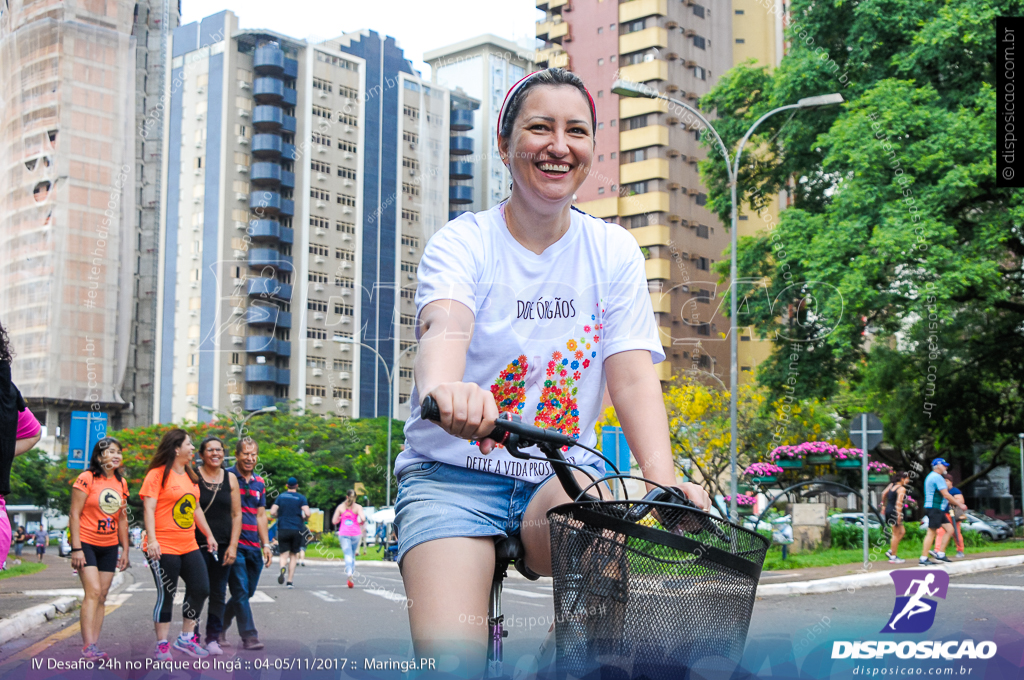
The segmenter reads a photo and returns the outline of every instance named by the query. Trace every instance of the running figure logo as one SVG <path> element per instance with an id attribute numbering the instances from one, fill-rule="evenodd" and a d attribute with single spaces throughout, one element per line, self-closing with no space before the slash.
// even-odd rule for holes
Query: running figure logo
<path id="1" fill-rule="evenodd" d="M 920 633 L 929 629 L 934 623 L 937 601 L 926 598 L 935 597 L 945 599 L 949 584 L 949 574 L 942 570 L 927 570 L 908 569 L 891 571 L 890 575 L 894 582 L 897 596 L 891 617 L 880 633 Z"/>

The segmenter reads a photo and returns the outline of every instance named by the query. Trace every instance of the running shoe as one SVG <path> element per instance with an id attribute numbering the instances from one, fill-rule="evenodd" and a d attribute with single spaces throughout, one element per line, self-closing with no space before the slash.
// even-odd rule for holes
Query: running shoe
<path id="1" fill-rule="evenodd" d="M 173 648 L 177 650 L 185 653 L 195 658 L 202 658 L 208 656 L 209 652 L 201 646 L 190 636 L 184 638 L 179 636 L 173 644 Z"/>
<path id="2" fill-rule="evenodd" d="M 219 644 L 217 640 L 213 640 L 207 643 L 206 649 L 211 656 L 219 656 L 224 654 L 223 650 Z"/>
<path id="3" fill-rule="evenodd" d="M 264 648 L 264 644 L 260 642 L 258 638 L 254 637 L 252 638 L 242 639 L 242 646 L 244 650 L 259 650 Z"/>
<path id="4" fill-rule="evenodd" d="M 959 559 L 963 559 L 965 556 L 964 552 L 960 551 L 958 551 L 955 556 L 955 557 Z"/>
<path id="5" fill-rule="evenodd" d="M 347 581 L 347 587 L 350 588 L 354 588 L 354 584 L 350 577 Z"/>
<path id="6" fill-rule="evenodd" d="M 287 584 L 287 588 L 289 589 L 293 589 L 294 587 L 293 583 L 292 582 L 288 582 Z"/>
<path id="7" fill-rule="evenodd" d="M 933 558 L 937 558 L 938 557 L 938 553 L 933 549 L 932 549 L 928 551 L 929 555 Z"/>
<path id="8" fill-rule="evenodd" d="M 951 563 L 952 561 L 943 553 L 938 553 L 934 556 L 936 560 L 947 563 Z"/>
<path id="9" fill-rule="evenodd" d="M 887 559 L 891 560 L 895 557 L 897 557 L 890 551 L 892 550 L 888 550 L 884 553 L 887 558 Z"/>
<path id="10" fill-rule="evenodd" d="M 280 573 L 277 580 L 279 584 L 284 584 L 285 580 L 285 578 L 286 568 L 282 567 L 280 570 Z"/>
<path id="11" fill-rule="evenodd" d="M 173 659 L 170 649 L 170 644 L 165 640 L 164 640 L 157 643 L 156 650 L 154 657 L 156 661 L 172 661 Z"/>
<path id="12" fill-rule="evenodd" d="M 920 560 L 919 558 L 919 566 L 937 566 L 937 563 L 933 562 L 929 559 L 925 558 L 921 558 Z"/>
<path id="13" fill-rule="evenodd" d="M 82 648 L 82 658 L 89 660 L 104 660 L 108 658 L 108 654 L 99 650 L 96 644 L 92 643 Z"/>
<path id="14" fill-rule="evenodd" d="M 905 563 L 906 561 L 905 559 L 897 557 L 898 556 L 892 556 L 888 559 L 890 563 L 899 564 Z"/>

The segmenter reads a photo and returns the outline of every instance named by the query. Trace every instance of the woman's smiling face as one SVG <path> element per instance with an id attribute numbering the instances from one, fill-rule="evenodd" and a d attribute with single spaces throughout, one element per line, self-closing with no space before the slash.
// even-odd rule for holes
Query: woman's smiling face
<path id="1" fill-rule="evenodd" d="M 568 201 L 587 178 L 593 161 L 595 142 L 590 106 L 584 95 L 575 87 L 566 85 L 537 85 L 528 90 L 513 126 L 511 138 L 499 138 L 499 149 L 509 166 L 516 188 L 524 191 L 527 198 L 555 203 Z"/>

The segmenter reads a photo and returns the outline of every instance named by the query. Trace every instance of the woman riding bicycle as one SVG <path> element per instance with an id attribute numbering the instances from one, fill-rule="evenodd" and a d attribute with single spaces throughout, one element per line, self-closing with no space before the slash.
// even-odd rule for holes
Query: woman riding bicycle
<path id="1" fill-rule="evenodd" d="M 464 214 L 432 236 L 420 264 L 417 297 L 419 345 L 412 415 L 406 425 L 406 450 L 396 459 L 398 556 L 409 602 L 410 623 L 417 657 L 459 657 L 459 676 L 479 676 L 485 659 L 486 614 L 495 558 L 494 537 L 518 534 L 526 551 L 526 566 L 536 574 L 551 575 L 550 538 L 546 510 L 570 501 L 546 461 L 518 461 L 486 437 L 500 413 L 511 412 L 540 427 L 557 429 L 592 446 L 606 386 L 644 477 L 667 486 L 676 485 L 666 413 L 654 362 L 664 360 L 644 271 L 644 259 L 635 239 L 620 226 L 602 221 L 571 207 L 575 191 L 585 182 L 594 158 L 596 114 L 593 100 L 577 75 L 555 68 L 528 75 L 509 91 L 498 119 L 498 151 L 513 176 L 511 198 L 488 211 Z M 598 478 L 605 466 L 597 456 L 573 448 L 566 457 Z M 419 403 L 428 394 L 438 402 L 441 425 L 419 419 Z M 678 485 L 701 510 L 710 508 L 710 497 L 695 484 Z M 573 472 L 586 486 L 591 480 L 581 471 Z"/>

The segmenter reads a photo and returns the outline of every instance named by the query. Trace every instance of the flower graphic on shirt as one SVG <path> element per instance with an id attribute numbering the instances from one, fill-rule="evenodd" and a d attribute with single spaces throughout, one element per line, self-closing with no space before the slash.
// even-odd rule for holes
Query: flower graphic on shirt
<path id="1" fill-rule="evenodd" d="M 519 414 L 525 405 L 525 377 L 529 367 L 526 355 L 522 355 L 508 364 L 490 388 L 500 413 L 510 412 Z"/>

